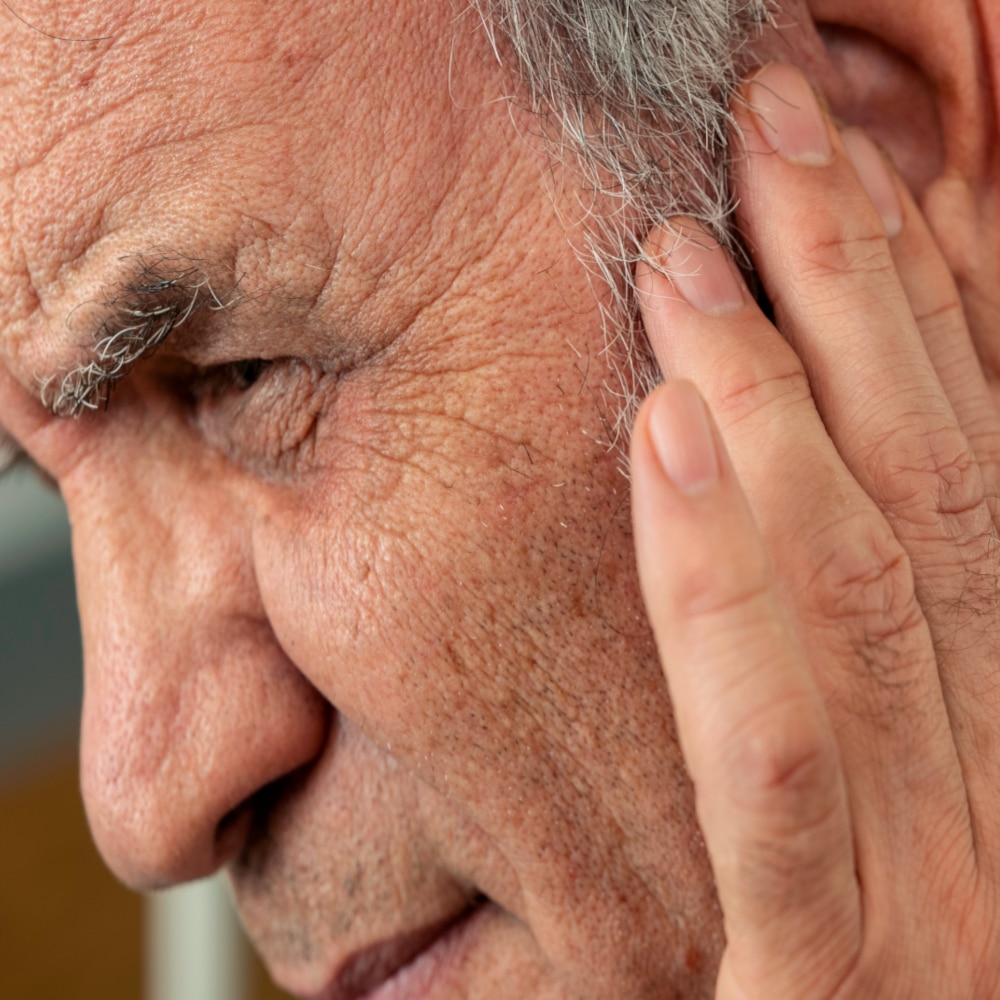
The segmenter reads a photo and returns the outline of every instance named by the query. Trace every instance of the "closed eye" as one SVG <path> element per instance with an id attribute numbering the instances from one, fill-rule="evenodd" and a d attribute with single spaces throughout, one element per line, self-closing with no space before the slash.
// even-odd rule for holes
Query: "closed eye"
<path id="1" fill-rule="evenodd" d="M 190 390 L 194 396 L 202 398 L 207 397 L 215 398 L 247 392 L 260 381 L 275 362 L 267 359 L 253 358 L 220 364 L 197 370 L 190 379 Z"/>
<path id="2" fill-rule="evenodd" d="M 222 367 L 227 370 L 224 375 L 229 379 L 231 388 L 236 391 L 246 391 L 258 382 L 273 362 L 259 358 L 239 361 Z"/>

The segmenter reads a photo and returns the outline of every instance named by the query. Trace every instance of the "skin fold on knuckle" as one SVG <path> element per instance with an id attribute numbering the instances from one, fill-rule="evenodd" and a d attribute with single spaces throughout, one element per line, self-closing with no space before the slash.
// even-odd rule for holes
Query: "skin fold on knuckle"
<path id="1" fill-rule="evenodd" d="M 747 838 L 792 842 L 832 828 L 840 822 L 843 804 L 839 754 L 835 742 L 810 691 L 796 690 L 767 700 L 728 725 L 728 731 L 714 734 L 715 758 L 712 768 L 721 778 L 728 806 L 740 816 Z"/>
<path id="2" fill-rule="evenodd" d="M 847 312 L 846 294 L 862 303 L 876 294 L 882 299 L 886 287 L 897 285 L 896 270 L 881 223 L 873 213 L 853 213 L 849 206 L 842 213 L 833 211 L 830 206 L 838 202 L 831 200 L 828 205 L 820 206 L 795 231 L 773 235 L 778 255 L 775 266 L 763 268 L 773 276 L 775 306 L 779 302 L 792 309 L 816 311 L 816 302 L 827 303 L 830 309 Z"/>
<path id="3" fill-rule="evenodd" d="M 829 524 L 808 543 L 811 556 L 811 569 L 800 580 L 800 591 L 808 618 L 815 625 L 826 624 L 851 631 L 856 627 L 869 639 L 878 642 L 908 634 L 923 623 L 922 611 L 916 601 L 913 569 L 909 557 L 890 527 L 875 511 L 866 511 Z"/>
<path id="4" fill-rule="evenodd" d="M 693 636 L 700 632 L 712 637 L 721 627 L 750 628 L 755 622 L 772 614 L 770 580 L 767 562 L 762 553 L 751 551 L 744 554 L 734 553 L 731 561 L 725 562 L 720 552 L 718 558 L 706 558 L 691 565 L 679 567 L 670 585 L 672 593 L 673 617 Z"/>
<path id="5" fill-rule="evenodd" d="M 953 526 L 943 532 L 959 540 L 966 532 L 956 530 L 960 521 L 973 520 L 968 526 L 974 535 L 979 535 L 992 523 L 982 471 L 965 437 L 957 427 L 948 426 L 916 431 L 912 428 L 897 428 L 881 440 L 878 450 L 891 456 L 891 461 L 875 462 L 874 491 L 888 515 L 916 528 L 933 531 L 940 528 L 943 521 Z"/>
<path id="6" fill-rule="evenodd" d="M 910 562 L 894 542 L 875 550 L 845 533 L 843 545 L 834 549 L 802 590 L 799 619 L 810 636 L 810 655 L 818 680 L 827 697 L 838 725 L 848 723 L 891 743 L 911 740 L 917 732 L 936 732 L 937 717 L 933 710 L 940 698 L 934 636 L 917 594 Z M 927 786 L 921 771 L 907 768 L 904 783 Z"/>
<path id="7" fill-rule="evenodd" d="M 821 236 L 817 235 L 798 248 L 799 262 L 799 276 L 803 279 L 818 279 L 822 281 L 849 276 L 858 276 L 868 279 L 877 276 L 886 276 L 895 273 L 895 267 L 885 245 L 884 233 L 868 230 L 855 231 L 839 229 Z"/>
<path id="8" fill-rule="evenodd" d="M 768 425 L 812 398 L 809 383 L 801 362 L 785 342 L 776 336 L 768 343 L 754 343 L 749 351 L 730 351 L 718 358 L 712 367 L 710 396 L 714 413 L 722 426 L 729 430 L 742 426 L 749 430 L 760 425 Z"/>

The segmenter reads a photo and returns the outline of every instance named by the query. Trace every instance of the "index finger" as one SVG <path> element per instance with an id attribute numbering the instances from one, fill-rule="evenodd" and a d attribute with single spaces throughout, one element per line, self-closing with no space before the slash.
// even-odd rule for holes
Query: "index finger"
<path id="1" fill-rule="evenodd" d="M 765 549 L 720 438 L 704 404 L 691 383 L 677 382 L 658 388 L 645 403 L 636 423 L 632 443 L 633 502 L 637 555 L 643 591 L 674 706 L 682 749 L 695 787 L 696 803 L 722 903 L 729 949 L 726 968 L 756 996 L 828 995 L 858 957 L 861 938 L 860 904 L 846 788 L 836 741 L 815 681 L 781 611 Z"/>

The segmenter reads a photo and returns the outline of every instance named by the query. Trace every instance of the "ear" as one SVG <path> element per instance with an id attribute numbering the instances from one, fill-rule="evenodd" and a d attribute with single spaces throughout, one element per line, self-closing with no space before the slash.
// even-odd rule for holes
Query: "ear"
<path id="1" fill-rule="evenodd" d="M 944 127 L 934 84 L 910 57 L 884 40 L 864 30 L 828 22 L 819 22 L 816 27 L 836 72 L 828 83 L 826 96 L 834 116 L 848 124 L 860 126 L 888 151 L 913 192 L 919 196 L 942 174 L 946 158 Z"/>
<path id="2" fill-rule="evenodd" d="M 887 149 L 914 192 L 958 283 L 975 345 L 1000 404 L 1000 242 L 997 238 L 1000 198 L 1000 2 L 988 0 L 785 0 L 783 34 L 791 32 L 786 47 L 796 54 L 807 51 L 802 66 L 823 91 L 834 114 L 848 124 L 859 124 Z"/>
<path id="3" fill-rule="evenodd" d="M 957 172 L 971 182 L 982 167 L 983 144 L 992 131 L 992 121 L 987 118 L 985 49 L 973 0 L 941 4 L 940 0 L 793 0 L 782 5 L 781 31 L 793 53 L 807 52 L 805 68 L 824 92 L 833 114 L 845 123 L 863 127 L 887 149 L 918 198 L 946 171 Z"/>

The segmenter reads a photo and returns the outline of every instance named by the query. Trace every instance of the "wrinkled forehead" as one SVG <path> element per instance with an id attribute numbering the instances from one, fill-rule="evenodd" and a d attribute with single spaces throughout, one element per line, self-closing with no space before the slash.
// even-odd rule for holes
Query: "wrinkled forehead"
<path id="1" fill-rule="evenodd" d="M 50 154 L 71 135 L 78 143 L 99 138 L 93 160 L 111 154 L 123 161 L 134 147 L 154 137 L 164 143 L 221 124 L 235 124 L 265 107 L 264 96 L 277 97 L 273 86 L 266 96 L 257 91 L 265 67 L 280 68 L 282 96 L 287 97 L 336 46 L 350 47 L 350 32 L 324 34 L 308 23 L 313 4 L 267 4 L 246 0 L 226 0 L 154 2 L 147 0 L 76 0 L 72 3 L 23 0 L 16 7 L 0 7 L 0 82 L 3 145 L 0 156 L 5 172 L 27 168 Z M 337 8 L 351 7 L 350 0 L 338 0 Z M 135 126 L 145 124 L 145 135 Z"/>
<path id="2" fill-rule="evenodd" d="M 67 170 L 66 143 L 104 115 L 107 104 L 95 83 L 115 46 L 112 36 L 119 36 L 127 20 L 114 2 L 105 9 L 78 1 L 64 4 L 29 4 L 15 12 L 12 6 L 0 8 L 0 221 L 0 333 L 9 341 L 16 320 L 31 313 L 38 303 L 33 281 L 49 281 L 60 260 L 74 252 L 74 237 L 85 239 L 92 227 L 76 209 L 84 207 L 75 197 L 78 170 Z"/>
<path id="3" fill-rule="evenodd" d="M 63 307 L 59 293 L 69 283 L 86 296 L 77 274 L 102 251 L 102 238 L 119 231 L 154 185 L 168 155 L 174 176 L 207 154 L 205 138 L 247 122 L 249 108 L 240 108 L 233 84 L 238 67 L 223 44 L 227 18 L 185 3 L 82 2 L 56 3 L 35 1 L 0 11 L 0 253 L 0 325 L 7 353 L 24 351 L 34 327 L 54 325 L 48 310 Z M 246 47 L 262 43 L 252 32 L 242 32 L 243 56 L 255 57 Z"/>
<path id="4" fill-rule="evenodd" d="M 99 299 L 115 259 L 161 247 L 211 260 L 214 269 L 232 267 L 233 248 L 299 228 L 310 236 L 336 228 L 339 219 L 309 220 L 308 199 L 316 194 L 317 178 L 304 178 L 302 164 L 319 162 L 316 145 L 341 143 L 350 155 L 337 157 L 338 206 L 355 219 L 375 180 L 391 173 L 376 162 L 393 114 L 402 119 L 422 45 L 437 44 L 443 27 L 426 14 L 416 25 L 408 3 L 379 10 L 357 0 L 321 4 L 248 0 L 19 0 L 15 11 L 0 6 L 0 355 L 24 383 L 26 373 L 44 366 L 46 347 L 79 302 Z M 390 108 L 374 128 L 371 107 Z"/>

